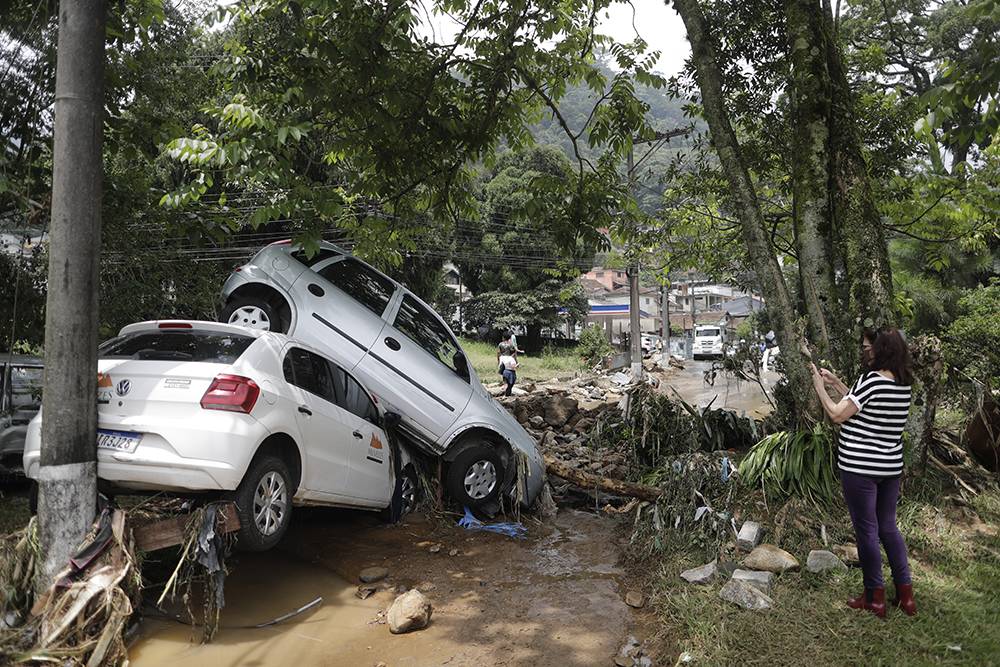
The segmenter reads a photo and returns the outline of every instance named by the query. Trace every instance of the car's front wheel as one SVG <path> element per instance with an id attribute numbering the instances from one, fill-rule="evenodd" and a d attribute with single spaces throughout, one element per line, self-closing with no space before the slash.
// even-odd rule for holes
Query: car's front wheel
<path id="1" fill-rule="evenodd" d="M 255 459 L 232 497 L 236 504 L 240 525 L 237 543 L 240 549 L 248 551 L 266 551 L 278 543 L 288 528 L 291 519 L 293 491 L 287 466 L 281 458 L 267 455 Z"/>
<path id="2" fill-rule="evenodd" d="M 227 323 L 247 328 L 286 333 L 288 325 L 284 320 L 280 311 L 274 304 L 260 297 L 245 297 L 233 299 L 227 303 L 221 314 L 220 320 Z"/>
<path id="3" fill-rule="evenodd" d="M 497 500 L 502 490 L 504 479 L 504 465 L 496 448 L 490 443 L 477 443 L 461 452 L 451 464 L 448 470 L 446 483 L 450 496 L 461 505 L 472 508 L 479 508 Z"/>

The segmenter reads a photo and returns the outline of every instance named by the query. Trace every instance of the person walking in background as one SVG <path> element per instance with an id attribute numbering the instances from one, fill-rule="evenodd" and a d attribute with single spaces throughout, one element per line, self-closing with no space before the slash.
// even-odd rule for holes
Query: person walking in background
<path id="1" fill-rule="evenodd" d="M 513 387 L 516 381 L 516 371 L 518 363 L 514 353 L 508 353 L 499 355 L 499 370 L 506 385 L 503 396 L 511 396 Z"/>
<path id="2" fill-rule="evenodd" d="M 846 602 L 852 609 L 868 609 L 880 618 L 885 616 L 886 608 L 880 542 L 885 548 L 895 586 L 896 596 L 892 603 L 912 617 L 916 612 L 906 545 L 897 525 L 896 514 L 903 464 L 902 436 L 910 406 L 912 374 L 909 350 L 899 330 L 883 329 L 877 332 L 867 331 L 862 336 L 862 367 L 866 370 L 850 389 L 829 370 L 810 365 L 815 390 L 825 411 L 834 423 L 841 424 L 838 444 L 837 459 L 845 499 L 856 535 L 856 541 L 863 572 L 864 590 L 862 595 Z M 839 403 L 834 403 L 824 387 L 830 386 L 845 395 Z"/>
<path id="3" fill-rule="evenodd" d="M 512 356 L 516 354 L 516 347 L 512 341 L 513 335 L 510 331 L 505 330 L 502 335 L 502 337 L 497 349 L 497 359 L 499 364 L 500 357 L 506 354 Z"/>
<path id="4" fill-rule="evenodd" d="M 524 354 L 524 351 L 519 348 L 517 342 L 517 338 L 515 333 L 511 332 L 510 334 L 509 341 L 513 349 L 515 356 L 519 354 Z"/>

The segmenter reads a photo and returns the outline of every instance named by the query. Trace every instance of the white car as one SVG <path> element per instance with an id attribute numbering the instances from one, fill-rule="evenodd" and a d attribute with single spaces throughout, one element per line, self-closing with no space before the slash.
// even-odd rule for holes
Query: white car
<path id="1" fill-rule="evenodd" d="M 443 481 L 451 497 L 460 505 L 476 508 L 499 504 L 502 495 L 530 506 L 543 487 L 545 466 L 535 441 L 514 418 L 487 393 L 452 332 L 440 315 L 405 287 L 337 246 L 323 242 L 312 256 L 287 240 L 266 246 L 246 264 L 234 270 L 222 289 L 222 322 L 284 333 L 324 351 L 346 370 L 355 374 L 378 398 L 383 407 L 401 415 L 400 433 L 413 445 L 442 458 L 446 466 Z"/>
<path id="2" fill-rule="evenodd" d="M 236 501 L 241 523 L 239 539 L 242 549 L 266 550 L 278 542 L 288 526 L 293 505 L 304 504 L 383 510 L 393 507 L 397 516 L 410 510 L 416 502 L 416 475 L 408 453 L 389 438 L 382 425 L 395 416 L 382 414 L 366 389 L 349 373 L 321 353 L 284 335 L 212 322 L 186 321 L 153 321 L 129 325 L 99 348 L 97 461 L 100 483 L 117 489 L 190 493 L 214 492 Z M 38 479 L 42 413 L 29 424 L 23 461 L 27 477 Z"/>

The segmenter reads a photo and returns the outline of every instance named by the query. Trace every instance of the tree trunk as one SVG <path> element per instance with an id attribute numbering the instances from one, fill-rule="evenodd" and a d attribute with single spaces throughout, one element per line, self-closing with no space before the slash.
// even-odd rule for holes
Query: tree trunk
<path id="1" fill-rule="evenodd" d="M 584 489 L 596 489 L 615 494 L 638 498 L 652 502 L 656 501 L 662 494 L 662 490 L 655 487 L 638 484 L 602 477 L 581 471 L 551 457 L 547 455 L 544 457 L 547 473 L 567 480 Z"/>
<path id="2" fill-rule="evenodd" d="M 767 303 L 768 312 L 780 342 L 786 375 L 796 401 L 795 411 L 798 415 L 816 405 L 808 369 L 798 353 L 801 337 L 795 326 L 796 313 L 768 234 L 753 182 L 742 158 L 740 148 L 728 114 L 722 88 L 722 77 L 713 43 L 702 11 L 696 0 L 674 0 L 674 6 L 684 22 L 691 47 L 696 78 L 701 92 L 704 114 L 709 126 L 712 143 L 730 186 L 732 201 L 740 223 L 747 248 Z"/>
<path id="3" fill-rule="evenodd" d="M 793 217 L 803 304 L 808 317 L 810 337 L 824 355 L 831 350 L 831 328 L 836 333 L 839 328 L 835 325 L 840 309 L 835 288 L 831 247 L 829 180 L 829 122 L 831 105 L 829 81 L 825 51 L 816 38 L 829 39 L 824 33 L 822 17 L 812 10 L 815 3 L 808 0 L 785 0 L 785 9 L 790 67 L 789 95 L 792 109 L 789 120 L 792 138 L 791 167 L 793 198 Z"/>
<path id="4" fill-rule="evenodd" d="M 52 209 L 50 228 L 48 284 L 45 331 L 45 371 L 42 436 L 40 457 L 38 517 L 42 562 L 35 590 L 45 590 L 88 532 L 96 512 L 96 368 L 98 285 L 101 215 L 105 6 L 103 0 L 63 0 L 60 5 L 55 107 Z"/>
<path id="5" fill-rule="evenodd" d="M 863 144 L 858 134 L 853 93 L 848 82 L 839 45 L 832 39 L 826 39 L 826 54 L 831 83 L 832 101 L 830 126 L 831 142 L 831 180 L 832 221 L 841 238 L 849 289 L 849 312 L 857 318 L 857 323 L 864 326 L 883 326 L 895 321 L 893 288 L 884 228 L 874 200 L 867 163 L 864 158 Z M 822 16 L 827 36 L 832 34 L 832 18 L 817 5 L 811 9 Z"/>

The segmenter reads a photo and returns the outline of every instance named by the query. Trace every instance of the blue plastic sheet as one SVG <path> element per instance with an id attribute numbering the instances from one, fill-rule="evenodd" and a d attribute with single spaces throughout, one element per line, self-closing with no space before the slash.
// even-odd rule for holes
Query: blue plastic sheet
<path id="1" fill-rule="evenodd" d="M 527 536 L 527 528 L 519 522 L 501 522 L 489 524 L 484 523 L 475 517 L 472 513 L 470 509 L 466 507 L 464 517 L 458 521 L 458 525 L 468 530 L 493 532 L 509 536 L 510 537 L 522 539 Z"/>

